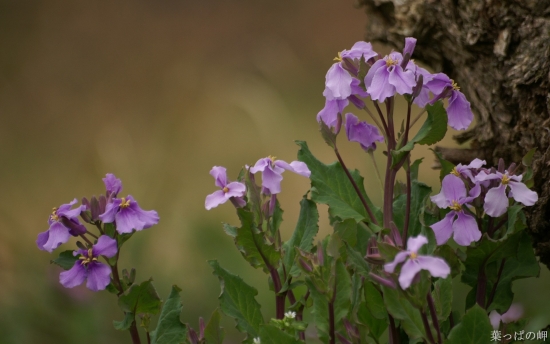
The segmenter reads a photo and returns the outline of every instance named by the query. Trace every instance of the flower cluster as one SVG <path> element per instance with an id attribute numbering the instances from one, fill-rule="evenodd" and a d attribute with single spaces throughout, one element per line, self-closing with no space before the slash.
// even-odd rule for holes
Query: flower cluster
<path id="1" fill-rule="evenodd" d="M 475 217 L 470 208 L 479 207 L 482 202 L 484 212 L 491 217 L 499 217 L 506 213 L 510 198 L 526 206 L 533 206 L 538 199 L 537 193 L 528 189 L 526 185 L 521 183 L 522 175 L 514 175 L 512 169 L 499 171 L 494 169 L 488 169 L 481 167 L 487 163 L 479 159 L 474 159 L 468 166 L 457 165 L 450 174 L 443 179 L 441 192 L 430 199 L 440 208 L 450 210 L 444 218 L 431 226 L 435 234 L 438 246 L 444 244 L 452 235 L 457 245 L 466 246 L 479 240 L 482 234 Z M 509 185 L 510 190 L 507 197 L 506 192 Z"/>
<path id="2" fill-rule="evenodd" d="M 101 233 L 99 237 L 89 232 L 84 225 L 80 222 L 79 217 L 85 222 L 93 225 L 98 228 L 102 228 L 102 224 L 113 224 L 118 235 L 127 234 L 153 226 L 159 222 L 159 216 L 155 210 L 147 211 L 140 208 L 138 204 L 131 195 L 117 199 L 118 194 L 122 189 L 122 182 L 112 174 L 108 174 L 103 179 L 106 191 L 105 196 L 93 197 L 89 200 L 83 197 L 81 205 L 73 209 L 70 208 L 77 203 L 76 199 L 67 204 L 54 208 L 48 219 L 49 229 L 39 234 L 36 243 L 39 249 L 47 251 L 51 253 L 61 245 L 69 241 L 70 237 L 79 237 L 88 243 L 88 248 L 74 251 L 74 255 L 81 255 L 71 269 L 60 274 L 60 283 L 68 288 L 82 284 L 87 278 L 87 288 L 96 291 L 105 289 L 110 282 L 111 267 L 98 261 L 99 255 L 111 259 L 117 252 L 117 239 L 107 236 L 104 229 L 100 229 Z M 93 245 L 88 236 L 97 238 L 97 242 Z"/>

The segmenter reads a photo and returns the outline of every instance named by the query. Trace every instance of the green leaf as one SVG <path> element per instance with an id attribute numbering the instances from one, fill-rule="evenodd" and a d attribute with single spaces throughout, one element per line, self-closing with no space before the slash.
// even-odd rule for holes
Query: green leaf
<path id="1" fill-rule="evenodd" d="M 311 172 L 311 184 L 312 200 L 318 203 L 327 204 L 329 207 L 329 213 L 333 218 L 338 217 L 343 220 L 349 219 L 353 219 L 357 222 L 367 219 L 370 223 L 370 219 L 361 201 L 339 162 L 326 165 L 315 158 L 304 141 L 295 141 L 301 147 L 298 153 L 298 159 L 306 164 Z M 362 178 L 357 170 L 354 170 L 349 172 L 358 186 L 368 205 L 374 214 L 378 222 L 382 223 L 382 214 L 380 209 L 374 206 L 368 197 L 365 192 Z"/>
<path id="2" fill-rule="evenodd" d="M 262 325 L 260 330 L 260 334 L 261 344 L 279 344 L 283 343 L 287 344 L 298 344 L 303 342 L 296 339 L 291 335 L 282 331 L 282 330 L 273 325 L 268 324 L 266 325 Z"/>
<path id="3" fill-rule="evenodd" d="M 243 208 L 238 208 L 237 213 L 241 221 L 241 228 L 230 228 L 234 227 L 224 223 L 224 226 L 226 233 L 237 233 L 234 238 L 235 244 L 242 255 L 254 268 L 260 267 L 267 273 L 269 273 L 269 267 L 264 260 L 265 259 L 270 266 L 276 269 L 278 266 L 281 255 L 279 251 L 276 250 L 273 244 L 266 241 L 264 233 L 259 231 L 256 227 L 253 213 Z"/>
<path id="4" fill-rule="evenodd" d="M 355 247 L 357 240 L 358 224 L 352 219 L 348 219 L 343 221 L 338 221 L 333 224 L 334 232 L 338 233 L 338 234 L 343 241 L 347 243 L 353 247 Z"/>
<path id="5" fill-rule="evenodd" d="M 528 151 L 524 157 L 522 159 L 522 164 L 527 167 L 530 167 L 532 164 L 535 151 L 536 153 L 536 148 L 532 148 L 532 149 Z"/>
<path id="6" fill-rule="evenodd" d="M 259 336 L 260 325 L 264 323 L 263 317 L 260 310 L 261 306 L 256 300 L 257 290 L 247 284 L 238 276 L 234 275 L 222 268 L 216 260 L 207 261 L 213 269 L 213 273 L 219 278 L 222 290 L 219 297 L 221 310 L 225 314 L 236 319 L 237 324 L 236 326 L 239 331 L 248 333 L 253 337 Z"/>
<path id="7" fill-rule="evenodd" d="M 106 223 L 102 224 L 104 225 L 103 227 L 105 234 L 112 238 L 115 238 L 116 234 L 116 230 L 115 225 L 114 223 Z"/>
<path id="8" fill-rule="evenodd" d="M 356 250 L 352 248 L 349 244 L 346 244 L 347 251 L 348 255 L 348 261 L 355 271 L 355 273 L 360 275 L 364 277 L 367 277 L 370 271 L 370 269 L 362 254 Z"/>
<path id="9" fill-rule="evenodd" d="M 284 265 L 291 276 L 295 276 L 299 275 L 300 269 L 296 266 L 295 261 L 296 252 L 295 247 L 297 247 L 306 252 L 310 252 L 313 246 L 313 240 L 319 230 L 318 223 L 319 216 L 316 203 L 304 197 L 300 203 L 300 213 L 297 224 L 292 236 L 283 246 L 285 252 L 284 257 Z"/>
<path id="10" fill-rule="evenodd" d="M 183 343 L 186 341 L 188 328 L 180 320 L 180 315 L 183 307 L 181 302 L 180 295 L 181 289 L 175 285 L 173 285 L 169 296 L 162 308 L 157 325 L 157 328 L 151 332 L 151 344 L 172 344 Z"/>
<path id="11" fill-rule="evenodd" d="M 486 344 L 491 343 L 491 334 L 493 330 L 485 310 L 483 310 L 480 306 L 476 304 L 466 313 L 461 322 L 453 328 L 449 334 L 448 340 L 445 344 Z"/>
<path id="12" fill-rule="evenodd" d="M 443 258 L 449 265 L 451 269 L 451 277 L 453 278 L 459 275 L 461 271 L 462 265 L 459 260 L 455 251 L 448 245 L 437 246 L 437 248 L 432 255 Z"/>
<path id="13" fill-rule="evenodd" d="M 525 215 L 520 211 L 523 209 L 523 205 L 519 204 L 516 204 L 509 207 L 507 211 L 508 216 L 507 225 L 507 229 L 506 234 L 512 234 L 526 227 L 525 222 Z"/>
<path id="14" fill-rule="evenodd" d="M 432 292 L 432 297 L 434 301 L 436 309 L 438 320 L 443 321 L 448 318 L 451 312 L 452 308 L 452 300 L 453 296 L 452 289 L 452 281 L 451 277 L 448 277 L 444 279 L 441 278 L 436 281 L 434 285 L 434 289 Z"/>
<path id="15" fill-rule="evenodd" d="M 420 311 L 413 306 L 399 291 L 394 289 L 383 287 L 385 304 L 388 311 L 394 318 L 401 321 L 402 328 L 408 335 L 410 339 L 425 338 L 426 337 Z"/>
<path id="16" fill-rule="evenodd" d="M 369 334 L 372 338 L 373 337 L 377 343 L 379 338 L 388 326 L 387 313 L 384 318 L 378 318 L 373 315 L 368 306 L 369 304 L 369 300 L 360 303 L 357 319 L 360 323 L 364 325 L 368 328 Z"/>
<path id="17" fill-rule="evenodd" d="M 58 258 L 55 259 L 50 261 L 51 264 L 55 264 L 61 267 L 65 270 L 69 270 L 70 269 L 74 266 L 75 262 L 79 260 L 78 257 L 73 255 L 74 250 L 68 250 L 61 252 L 58 257 Z"/>
<path id="18" fill-rule="evenodd" d="M 335 264 L 336 284 L 336 296 L 334 302 L 334 315 L 335 323 L 340 323 L 341 319 L 347 316 L 350 309 L 351 303 L 351 278 L 344 264 L 341 259 L 337 259 Z"/>
<path id="19" fill-rule="evenodd" d="M 125 318 L 121 321 L 113 321 L 114 328 L 118 330 L 122 330 L 124 331 L 129 329 L 135 319 L 135 317 L 134 313 L 125 313 Z"/>
<path id="20" fill-rule="evenodd" d="M 422 225 L 419 217 L 424 215 L 423 209 L 426 203 L 426 199 L 430 196 L 432 190 L 429 186 L 423 183 L 413 180 L 411 184 L 411 201 L 409 225 L 408 233 L 409 237 L 418 236 L 421 232 Z M 402 193 L 394 202 L 394 221 L 398 229 L 404 229 L 404 222 L 406 207 L 406 195 Z"/>
<path id="21" fill-rule="evenodd" d="M 222 344 L 224 337 L 224 330 L 220 326 L 220 322 L 221 316 L 217 308 L 212 314 L 210 319 L 205 328 L 204 336 L 207 344 Z"/>
<path id="22" fill-rule="evenodd" d="M 324 343 L 328 342 L 329 338 L 329 324 L 328 299 L 326 295 L 319 292 L 314 283 L 310 277 L 306 277 L 305 281 L 308 288 L 310 292 L 310 297 L 313 303 L 312 311 L 314 320 L 317 328 L 319 339 Z"/>
<path id="23" fill-rule="evenodd" d="M 393 160 L 392 167 L 394 167 L 399 163 L 400 163 L 407 153 L 413 149 L 416 143 L 424 145 L 431 145 L 436 143 L 443 139 L 447 130 L 447 114 L 440 100 L 433 105 L 427 105 L 426 110 L 427 108 L 428 115 L 426 120 L 415 136 L 404 146 L 397 150 L 392 151 Z"/>
<path id="24" fill-rule="evenodd" d="M 378 289 L 374 285 L 374 284 L 369 281 L 364 281 L 364 292 L 365 296 L 366 306 L 373 316 L 378 319 L 387 319 L 387 312 L 382 295 Z"/>
<path id="25" fill-rule="evenodd" d="M 442 157 L 441 153 L 434 150 L 435 149 L 430 149 L 435 155 L 440 165 L 440 183 L 446 175 L 450 174 L 455 167 L 456 166 L 452 163 L 446 160 Z"/>
<path id="26" fill-rule="evenodd" d="M 145 281 L 138 285 L 132 285 L 124 294 L 119 297 L 118 302 L 119 307 L 125 312 L 131 312 L 135 314 L 143 313 L 156 314 L 160 311 L 162 302 L 157 292 L 152 283 L 152 279 Z"/>

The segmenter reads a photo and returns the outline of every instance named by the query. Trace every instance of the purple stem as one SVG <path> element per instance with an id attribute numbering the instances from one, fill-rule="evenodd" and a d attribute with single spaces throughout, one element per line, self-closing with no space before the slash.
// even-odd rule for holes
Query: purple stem
<path id="1" fill-rule="evenodd" d="M 485 302 L 486 294 L 487 278 L 485 272 L 485 260 L 480 267 L 480 269 L 478 273 L 478 281 L 476 293 L 476 302 L 484 309 L 486 309 Z"/>
<path id="2" fill-rule="evenodd" d="M 496 290 L 502 274 L 506 260 L 506 258 L 504 258 L 501 262 L 497 276 L 497 278 L 493 286 L 488 300 L 487 307 L 489 307 L 493 300 L 496 292 Z"/>
<path id="3" fill-rule="evenodd" d="M 427 297 L 428 305 L 430 310 L 432 321 L 433 324 L 437 332 L 438 339 L 438 343 L 442 343 L 442 339 L 441 334 L 439 322 L 437 317 L 437 313 L 436 310 L 432 296 L 430 292 L 427 293 Z"/>
<path id="4" fill-rule="evenodd" d="M 406 159 L 407 163 L 406 176 L 406 204 L 404 226 L 402 235 L 402 239 L 403 247 L 407 241 L 409 225 L 410 218 L 411 204 L 411 182 L 410 159 L 410 154 Z"/>
<path id="5" fill-rule="evenodd" d="M 335 328 L 334 307 L 334 301 L 335 303 L 337 289 L 336 288 L 336 280 L 334 283 L 334 289 L 332 298 L 329 302 L 328 304 L 329 316 L 329 328 L 330 344 L 334 344 L 336 343 Z"/>
<path id="6" fill-rule="evenodd" d="M 427 317 L 424 311 L 421 311 L 421 316 L 425 331 L 428 337 L 428 341 L 432 344 L 435 344 L 435 339 L 434 341 L 433 335 L 431 331 Z"/>
<path id="7" fill-rule="evenodd" d="M 389 336 L 389 344 L 399 344 L 400 342 L 396 327 L 395 322 L 393 317 L 388 313 L 389 321 L 390 325 Z"/>

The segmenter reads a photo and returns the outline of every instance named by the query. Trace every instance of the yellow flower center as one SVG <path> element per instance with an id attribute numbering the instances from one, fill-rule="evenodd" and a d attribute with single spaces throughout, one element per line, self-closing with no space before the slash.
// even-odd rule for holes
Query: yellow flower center
<path id="1" fill-rule="evenodd" d="M 51 220 L 55 221 L 59 221 L 59 215 L 58 217 L 57 212 L 58 208 L 54 207 L 52 211 L 51 217 L 50 215 Z"/>
<path id="2" fill-rule="evenodd" d="M 121 202 L 120 207 L 122 208 L 126 208 L 130 206 L 130 202 L 129 198 L 128 200 L 123 197 L 122 199 L 121 197 Z"/>
<path id="3" fill-rule="evenodd" d="M 337 52 L 339 53 L 336 55 L 339 55 L 332 60 L 339 62 L 340 62 L 342 61 L 341 52 Z"/>
<path id="4" fill-rule="evenodd" d="M 87 257 L 83 255 L 80 257 L 78 258 L 83 261 L 82 264 L 85 265 L 86 265 L 94 261 L 97 261 L 97 258 L 93 257 L 93 252 L 92 248 L 89 248 L 87 252 L 88 254 L 88 256 Z"/>
<path id="5" fill-rule="evenodd" d="M 453 200 L 451 206 L 449 206 L 450 209 L 455 211 L 459 211 L 461 210 L 461 206 L 458 202 Z"/>
<path id="6" fill-rule="evenodd" d="M 502 177 L 501 183 L 504 185 L 507 185 L 509 183 L 510 179 L 508 176 L 509 175 L 504 174 Z"/>
<path id="7" fill-rule="evenodd" d="M 453 90 L 458 91 L 460 90 L 460 88 L 457 84 L 452 78 L 451 81 Z"/>
<path id="8" fill-rule="evenodd" d="M 418 256 L 416 252 L 411 252 L 410 255 L 410 259 L 414 259 L 413 260 L 417 258 L 417 256 Z"/>
<path id="9" fill-rule="evenodd" d="M 273 164 L 275 162 L 276 158 L 277 157 L 269 155 L 268 157 L 271 161 Z"/>
<path id="10" fill-rule="evenodd" d="M 460 174 L 457 170 L 455 166 L 451 172 L 451 174 L 456 175 L 454 176 L 460 177 Z"/>
<path id="11" fill-rule="evenodd" d="M 390 55 L 388 55 L 386 61 L 386 66 L 389 67 L 395 65 L 399 64 L 398 63 L 398 60 L 394 60 Z"/>
<path id="12" fill-rule="evenodd" d="M 224 193 L 226 193 L 230 190 L 226 187 L 222 187 L 224 188 L 222 189 Z"/>

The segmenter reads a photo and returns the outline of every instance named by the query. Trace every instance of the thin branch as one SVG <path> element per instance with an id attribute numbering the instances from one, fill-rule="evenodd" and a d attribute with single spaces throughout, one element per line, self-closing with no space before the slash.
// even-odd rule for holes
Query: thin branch
<path id="1" fill-rule="evenodd" d="M 491 304 L 494 298 L 498 284 L 500 280 L 504 267 L 506 260 L 506 258 L 503 258 L 501 262 L 497 276 L 497 278 L 495 282 L 491 291 L 487 305 L 488 308 Z"/>
<path id="2" fill-rule="evenodd" d="M 427 293 L 427 297 L 428 305 L 430 310 L 432 321 L 433 324 L 437 332 L 438 339 L 438 343 L 442 343 L 442 338 L 440 328 L 439 321 L 437 317 L 437 313 L 436 310 L 432 296 L 430 292 Z"/>

